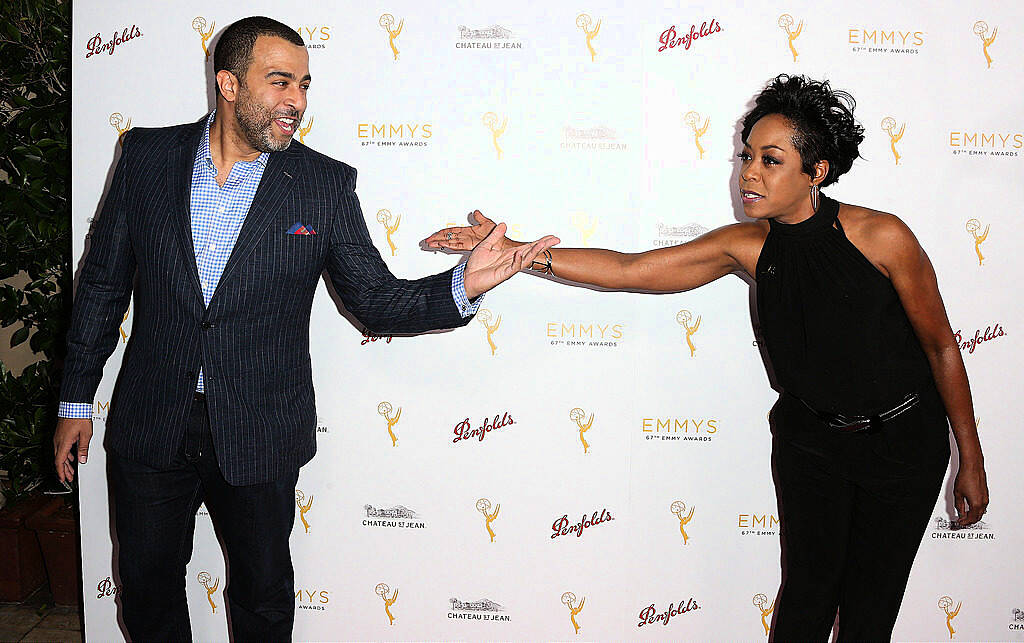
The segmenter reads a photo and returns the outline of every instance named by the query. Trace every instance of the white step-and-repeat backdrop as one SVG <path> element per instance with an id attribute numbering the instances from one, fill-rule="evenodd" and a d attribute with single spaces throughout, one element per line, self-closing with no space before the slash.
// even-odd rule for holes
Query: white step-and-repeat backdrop
<path id="1" fill-rule="evenodd" d="M 895 637 L 902 640 L 1024 640 L 1022 441 L 1018 435 L 1024 404 L 1013 392 L 1024 376 L 1019 279 L 1024 165 L 1024 6 L 1009 2 L 679 3 L 450 2 L 435 6 L 410 1 L 309 3 L 83 0 L 74 3 L 74 209 L 76 261 L 118 154 L 118 135 L 128 128 L 193 122 L 212 107 L 211 49 L 219 31 L 241 16 L 264 13 L 294 26 L 307 42 L 313 81 L 300 141 L 359 169 L 358 190 L 371 234 L 394 273 L 407 278 L 446 270 L 457 258 L 420 250 L 418 240 L 479 208 L 523 239 L 558 233 L 565 244 L 635 251 L 676 244 L 743 217 L 735 193 L 738 122 L 766 81 L 780 72 L 803 73 L 852 92 L 867 135 L 859 162 L 829 193 L 841 200 L 896 213 L 908 222 L 931 255 L 971 379 L 993 499 L 983 525 L 950 531 L 952 480 L 935 507 L 908 589 Z M 311 352 L 317 389 L 319 455 L 301 472 L 292 545 L 296 574 L 296 640 L 374 639 L 763 640 L 780 578 L 778 525 L 766 415 L 774 400 L 751 326 L 751 285 L 733 275 L 693 292 L 659 296 L 574 289 L 522 274 L 489 295 L 478 318 L 462 330 L 411 338 L 372 337 L 345 321 L 323 287 L 314 304 Z M 102 449 L 81 470 L 86 636 L 96 641 L 120 638 Z M 201 640 L 225 640 L 224 561 L 206 512 L 201 510 L 187 582 L 194 631 Z M 97 439 L 101 439 L 123 340 L 109 363 L 95 405 Z M 887 546 L 885 531 L 857 535 Z M 133 310 L 127 310 L 121 337 L 130 338 Z"/>

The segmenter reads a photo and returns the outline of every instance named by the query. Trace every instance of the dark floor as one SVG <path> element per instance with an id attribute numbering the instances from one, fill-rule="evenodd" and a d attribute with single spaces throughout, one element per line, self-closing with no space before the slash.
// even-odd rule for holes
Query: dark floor
<path id="1" fill-rule="evenodd" d="M 6 643 L 22 641 L 45 642 L 73 642 L 77 643 L 82 641 L 81 624 L 81 611 L 79 606 L 54 606 L 49 593 L 45 588 L 38 591 L 22 603 L 0 603 L 0 642 Z"/>

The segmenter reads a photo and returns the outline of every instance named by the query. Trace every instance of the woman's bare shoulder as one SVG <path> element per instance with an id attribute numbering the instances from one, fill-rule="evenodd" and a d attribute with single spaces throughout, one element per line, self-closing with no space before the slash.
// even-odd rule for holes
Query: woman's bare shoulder
<path id="1" fill-rule="evenodd" d="M 922 251 L 917 239 L 907 224 L 899 217 L 890 213 L 856 205 L 842 204 L 839 214 L 839 219 L 849 240 L 881 271 L 888 277 L 892 266 L 903 259 L 916 256 Z"/>
<path id="2" fill-rule="evenodd" d="M 860 239 L 870 243 L 906 243 L 914 238 L 909 226 L 898 216 L 890 213 L 861 206 L 849 204 L 842 204 L 839 214 L 839 219 L 848 236 L 853 241 Z"/>
<path id="3" fill-rule="evenodd" d="M 709 235 L 717 235 L 722 249 L 736 261 L 749 274 L 753 276 L 760 253 L 769 230 L 769 223 L 765 221 L 756 221 L 752 222 L 741 222 L 724 226 L 712 231 Z"/>

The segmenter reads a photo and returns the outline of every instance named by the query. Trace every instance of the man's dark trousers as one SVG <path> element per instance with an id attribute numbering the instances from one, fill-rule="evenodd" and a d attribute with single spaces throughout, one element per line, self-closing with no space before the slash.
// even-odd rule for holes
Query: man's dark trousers
<path id="1" fill-rule="evenodd" d="M 290 641 L 294 615 L 293 571 L 288 542 L 294 521 L 295 489 L 298 471 L 268 483 L 242 486 L 228 485 L 219 469 L 211 438 L 209 416 L 204 400 L 193 402 L 184 442 L 170 467 L 158 469 L 108 453 L 109 477 L 115 509 L 123 620 L 132 641 L 189 641 L 192 637 L 185 588 L 197 579 L 186 578 L 186 566 L 191 557 L 196 511 L 204 501 L 227 553 L 228 577 L 226 581 L 227 612 L 234 641 Z M 219 591 L 209 597 L 222 610 Z M 205 600 L 196 609 L 210 608 Z"/>

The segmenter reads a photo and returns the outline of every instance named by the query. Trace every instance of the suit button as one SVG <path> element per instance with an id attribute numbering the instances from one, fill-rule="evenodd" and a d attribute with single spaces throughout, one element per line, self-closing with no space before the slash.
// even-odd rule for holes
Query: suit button
<path id="1" fill-rule="evenodd" d="M 205 321 L 207 322 L 202 322 L 201 327 L 202 329 L 207 330 L 213 328 L 214 328 L 214 324 L 211 322 Z"/>

